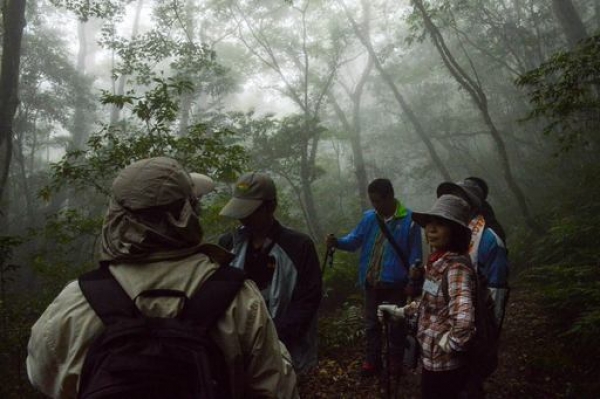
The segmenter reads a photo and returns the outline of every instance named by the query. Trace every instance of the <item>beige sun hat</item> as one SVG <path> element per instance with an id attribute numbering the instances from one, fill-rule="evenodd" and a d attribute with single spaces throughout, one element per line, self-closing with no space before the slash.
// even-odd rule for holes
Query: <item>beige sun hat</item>
<path id="1" fill-rule="evenodd" d="M 234 186 L 232 198 L 228 202 L 221 211 L 220 215 L 235 219 L 244 219 L 250 215 L 266 200 L 276 200 L 276 189 L 273 180 L 266 173 L 253 172 L 242 174 Z"/>
<path id="2" fill-rule="evenodd" d="M 117 176 L 113 182 L 111 189 L 114 200 L 124 208 L 134 211 L 170 204 L 178 200 L 193 197 L 191 178 L 176 160 L 168 157 L 156 157 L 137 161 L 124 168 Z"/>

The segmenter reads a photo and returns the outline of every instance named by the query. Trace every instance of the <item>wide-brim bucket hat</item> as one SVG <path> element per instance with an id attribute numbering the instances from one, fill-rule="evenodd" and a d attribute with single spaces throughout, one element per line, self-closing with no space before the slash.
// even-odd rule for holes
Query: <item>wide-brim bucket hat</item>
<path id="1" fill-rule="evenodd" d="M 419 225 L 424 228 L 433 218 L 439 218 L 447 220 L 455 224 L 466 233 L 470 234 L 471 232 L 469 227 L 470 217 L 470 205 L 462 198 L 458 196 L 450 194 L 444 194 L 439 197 L 428 212 L 412 212 L 412 219 Z"/>

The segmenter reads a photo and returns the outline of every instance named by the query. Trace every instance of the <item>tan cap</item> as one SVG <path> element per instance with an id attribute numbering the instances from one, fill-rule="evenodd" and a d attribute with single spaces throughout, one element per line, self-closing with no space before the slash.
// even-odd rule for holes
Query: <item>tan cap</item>
<path id="1" fill-rule="evenodd" d="M 232 197 L 221 211 L 219 215 L 237 219 L 242 219 L 247 217 L 253 213 L 265 200 L 276 200 L 276 189 L 273 181 L 266 173 L 250 172 L 242 175 L 237 181 L 234 187 Z"/>
<path id="2" fill-rule="evenodd" d="M 200 198 L 205 195 L 213 191 L 215 187 L 214 181 L 209 177 L 203 174 L 193 172 L 189 174 L 193 183 L 193 191 L 196 198 Z"/>
<path id="3" fill-rule="evenodd" d="M 178 200 L 192 197 L 192 181 L 188 174 L 176 160 L 166 157 L 155 157 L 141 160 L 133 163 L 123 169 L 117 176 L 113 182 L 111 191 L 115 201 L 123 207 L 132 211 L 170 204 Z"/>

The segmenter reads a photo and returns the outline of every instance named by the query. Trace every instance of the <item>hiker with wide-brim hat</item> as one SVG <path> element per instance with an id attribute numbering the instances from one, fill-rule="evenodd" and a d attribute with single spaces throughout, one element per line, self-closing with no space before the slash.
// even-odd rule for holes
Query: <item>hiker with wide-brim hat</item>
<path id="1" fill-rule="evenodd" d="M 469 253 L 473 266 L 486 277 L 488 285 L 495 303 L 495 314 L 497 325 L 501 328 L 505 312 L 509 289 L 508 282 L 509 270 L 508 253 L 504 241 L 490 225 L 489 221 L 482 212 L 487 192 L 487 185 L 481 185 L 481 179 L 470 177 L 459 183 L 443 182 L 437 188 L 438 197 L 449 194 L 456 195 L 466 200 L 471 207 L 469 225 L 472 233 Z"/>
<path id="2" fill-rule="evenodd" d="M 453 195 L 441 195 L 428 212 L 413 212 L 412 219 L 418 224 L 423 227 L 428 241 L 433 250 L 425 266 L 425 281 L 421 300 L 401 308 L 391 305 L 381 305 L 379 309 L 380 313 L 387 313 L 394 319 L 400 319 L 418 312 L 417 339 L 421 347 L 422 371 L 421 387 L 423 399 L 448 399 L 457 398 L 467 383 L 469 372 L 464 354 L 475 332 L 475 309 L 473 300 L 476 287 L 475 274 L 467 254 L 470 238 L 469 220 L 470 208 L 469 204 L 461 198 Z M 443 278 L 447 279 L 448 301 L 441 288 Z"/>

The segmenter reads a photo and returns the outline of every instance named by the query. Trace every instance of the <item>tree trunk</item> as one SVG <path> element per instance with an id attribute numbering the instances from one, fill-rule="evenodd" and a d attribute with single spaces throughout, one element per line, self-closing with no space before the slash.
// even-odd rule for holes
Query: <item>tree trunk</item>
<path id="1" fill-rule="evenodd" d="M 317 213 L 312 184 L 315 180 L 316 170 L 316 155 L 321 133 L 317 123 L 323 99 L 327 94 L 339 64 L 339 50 L 334 52 L 336 58 L 329 61 L 330 69 L 326 71 L 327 76 L 318 76 L 315 80 L 315 71 L 310 71 L 311 58 L 308 47 L 309 29 L 306 18 L 308 3 L 293 8 L 293 10 L 300 13 L 302 22 L 297 28 L 300 32 L 301 40 L 296 47 L 288 47 L 283 49 L 297 68 L 297 76 L 282 69 L 280 64 L 279 51 L 275 51 L 268 39 L 269 35 L 262 35 L 261 29 L 263 22 L 251 24 L 242 10 L 238 9 L 233 12 L 240 12 L 245 25 L 248 29 L 252 38 L 256 43 L 252 45 L 242 37 L 242 41 L 248 50 L 267 66 L 279 75 L 285 87 L 284 93 L 300 108 L 304 118 L 304 128 L 302 142 L 302 151 L 299 168 L 299 185 L 302 192 L 302 205 L 305 211 L 306 223 L 311 236 L 314 240 L 321 240 L 324 234 L 320 219 Z M 314 89 L 315 85 L 314 80 L 319 85 Z M 295 76 L 292 82 L 291 75 Z"/>
<path id="2" fill-rule="evenodd" d="M 443 37 L 437 27 L 432 21 L 423 4 L 422 0 L 412 0 L 422 15 L 426 31 L 428 32 L 445 65 L 451 74 L 461 86 L 465 89 L 477 106 L 481 113 L 486 126 L 490 129 L 490 133 L 497 149 L 502 169 L 506 183 L 516 199 L 524 218 L 526 224 L 535 231 L 542 230 L 532 217 L 524 194 L 513 175 L 505 143 L 499 131 L 493 122 L 488 107 L 487 97 L 478 80 L 474 79 L 465 72 L 463 68 L 459 65 L 446 45 Z"/>
<path id="3" fill-rule="evenodd" d="M 369 55 L 368 61 L 354 92 L 351 96 L 353 105 L 353 112 L 352 116 L 353 126 L 351 137 L 352 146 L 354 157 L 354 163 L 359 195 L 361 209 L 364 211 L 369 207 L 369 202 L 367 192 L 368 179 L 364 160 L 361 139 L 362 128 L 361 113 L 361 102 L 363 90 L 374 64 L 373 58 Z"/>
<path id="4" fill-rule="evenodd" d="M 192 103 L 195 96 L 195 87 L 192 92 L 185 91 L 181 96 L 180 105 L 180 113 L 178 133 L 179 138 L 187 135 L 192 107 Z M 185 25 L 184 29 L 186 33 L 187 39 L 191 42 L 195 41 L 194 40 L 196 29 L 196 21 L 193 15 L 194 0 L 187 0 L 185 6 L 186 13 L 185 14 Z M 192 82 L 195 86 L 197 82 Z"/>
<path id="5" fill-rule="evenodd" d="M 346 8 L 346 13 L 355 33 L 368 52 L 373 61 L 376 68 L 385 82 L 391 90 L 402 111 L 413 126 L 418 136 L 424 144 L 434 164 L 442 176 L 444 180 L 451 180 L 450 175 L 444 164 L 438 154 L 433 144 L 428 135 L 425 131 L 419 119 L 405 100 L 389 73 L 384 69 L 370 41 L 370 38 L 365 36 L 354 19 Z M 363 4 L 366 8 L 369 5 L 363 0 Z"/>
<path id="6" fill-rule="evenodd" d="M 300 178 L 302 197 L 306 214 L 308 227 L 312 238 L 316 241 L 325 236 L 318 220 L 312 187 L 312 179 L 311 177 L 313 169 L 306 158 L 303 155 L 301 162 L 300 169 Z"/>
<path id="7" fill-rule="evenodd" d="M 25 211 L 28 219 L 22 219 L 23 223 L 12 227 L 17 227 L 17 229 L 11 229 L 11 234 L 22 229 L 35 226 L 35 210 L 34 198 L 29 187 L 28 172 L 34 170 L 30 159 L 25 156 L 24 150 L 27 131 L 26 124 L 31 123 L 33 127 L 32 132 L 35 132 L 36 121 L 35 116 L 31 117 L 29 111 L 26 107 L 21 106 L 16 113 L 13 124 L 15 134 L 13 136 L 13 145 L 11 182 L 7 185 L 7 195 L 12 195 L 13 198 L 19 198 L 18 209 L 21 215 Z M 35 133 L 33 139 L 27 145 L 32 154 L 36 151 L 37 147 Z M 8 194 L 9 190 L 12 194 Z M 11 209 L 12 207 L 4 207 Z"/>
<path id="8" fill-rule="evenodd" d="M 133 39 L 137 36 L 139 29 L 139 25 L 141 13 L 143 6 L 144 0 L 139 0 L 137 6 L 132 28 L 131 39 Z M 123 95 L 126 81 L 126 75 L 122 74 L 118 79 L 117 85 L 114 91 L 114 95 Z M 115 125 L 119 121 L 121 109 L 116 106 L 112 106 L 111 112 L 109 121 L 111 126 Z"/>
<path id="9" fill-rule="evenodd" d="M 26 0 L 4 0 L 2 12 L 4 30 L 3 35 L 0 82 L 0 200 L 2 199 L 7 182 L 12 154 L 13 120 L 19 102 L 18 92 L 21 46 L 23 31 L 25 24 L 25 12 Z"/>
<path id="10" fill-rule="evenodd" d="M 77 150 L 82 150 L 88 138 L 86 119 L 87 112 L 84 108 L 85 102 L 85 95 L 81 87 L 75 95 L 78 97 L 75 107 L 73 120 L 72 133 L 72 149 Z M 88 52 L 86 29 L 87 22 L 81 22 L 80 20 L 78 27 L 79 49 L 76 66 L 76 70 L 81 76 L 85 76 L 86 70 L 86 60 Z"/>
<path id="11" fill-rule="evenodd" d="M 552 3 L 553 11 L 560 24 L 567 39 L 570 48 L 572 48 L 581 40 L 588 37 L 585 27 L 574 5 L 571 0 L 553 0 Z"/>
<path id="12" fill-rule="evenodd" d="M 351 147 L 353 155 L 357 189 L 359 196 L 360 206 L 363 211 L 368 208 L 367 185 L 368 183 L 361 143 L 361 137 L 359 129 L 351 123 L 333 95 L 330 95 L 330 101 L 338 118 L 340 121 L 344 130 L 349 132 Z"/>

